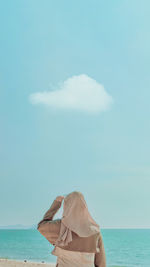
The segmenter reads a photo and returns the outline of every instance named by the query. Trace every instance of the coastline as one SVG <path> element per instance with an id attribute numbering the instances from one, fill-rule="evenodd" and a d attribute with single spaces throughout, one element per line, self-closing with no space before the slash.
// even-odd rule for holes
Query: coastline
<path id="1" fill-rule="evenodd" d="M 26 261 L 26 262 L 19 260 L 4 259 L 0 259 L 0 267 L 40 267 L 44 266 L 49 267 L 54 267 L 57 265 L 54 263 L 40 262 L 36 262 Z"/>
<path id="2" fill-rule="evenodd" d="M 56 267 L 56 263 L 45 262 L 41 263 L 43 262 L 38 262 L 26 261 L 26 262 L 19 260 L 14 260 L 10 259 L 0 258 L 0 267 L 45 267 L 43 266 L 48 267 Z M 110 265 L 113 267 L 119 267 L 121 266 L 114 265 Z"/>

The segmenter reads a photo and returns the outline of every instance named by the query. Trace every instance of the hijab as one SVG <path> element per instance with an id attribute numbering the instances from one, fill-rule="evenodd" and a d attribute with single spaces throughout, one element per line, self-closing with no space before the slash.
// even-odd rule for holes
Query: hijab
<path id="1" fill-rule="evenodd" d="M 81 237 L 87 237 L 95 234 L 99 232 L 100 230 L 99 225 L 94 221 L 89 212 L 88 209 L 86 202 L 82 193 L 77 191 L 74 191 L 66 196 L 64 199 L 63 208 L 63 212 L 61 222 L 59 235 L 56 241 L 56 246 L 58 245 L 65 246 L 70 242 L 72 241 L 72 231 Z"/>

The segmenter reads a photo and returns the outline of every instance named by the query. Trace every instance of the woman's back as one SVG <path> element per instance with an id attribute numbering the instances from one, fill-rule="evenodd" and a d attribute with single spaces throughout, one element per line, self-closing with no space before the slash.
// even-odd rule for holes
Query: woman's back
<path id="1" fill-rule="evenodd" d="M 55 266 L 62 267 L 106 267 L 106 263 L 105 252 L 104 246 L 102 238 L 98 225 L 94 221 L 90 215 L 85 204 L 84 200 L 77 199 L 76 201 L 68 198 L 64 208 L 62 219 L 53 220 L 54 216 L 61 205 L 60 197 L 57 197 L 52 204 L 49 210 L 45 214 L 43 218 L 39 223 L 37 228 L 42 235 L 53 245 L 55 246 L 54 251 L 53 249 L 52 254 L 57 256 L 57 265 Z M 72 192 L 71 197 L 74 195 Z"/>
<path id="2" fill-rule="evenodd" d="M 94 263 L 95 253 L 91 253 L 75 251 L 70 251 L 60 248 L 56 246 L 52 252 L 53 255 L 57 256 L 57 262 L 56 267 L 95 267 Z"/>

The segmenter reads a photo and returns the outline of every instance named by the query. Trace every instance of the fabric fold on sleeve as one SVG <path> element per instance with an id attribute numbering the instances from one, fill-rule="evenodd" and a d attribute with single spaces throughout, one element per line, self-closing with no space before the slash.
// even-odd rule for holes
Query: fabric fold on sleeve
<path id="1" fill-rule="evenodd" d="M 95 253 L 95 259 L 94 261 L 95 267 L 106 267 L 106 258 L 104 244 L 101 234 L 100 235 L 100 236 L 98 244 L 100 251 L 97 253 Z"/>

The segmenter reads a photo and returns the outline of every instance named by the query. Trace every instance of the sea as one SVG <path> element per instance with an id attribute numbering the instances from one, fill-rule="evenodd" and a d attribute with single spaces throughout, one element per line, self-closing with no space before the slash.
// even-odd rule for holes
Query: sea
<path id="1" fill-rule="evenodd" d="M 107 267 L 150 267 L 150 229 L 101 229 L 106 255 Z M 4 230 L 0 229 L 0 258 L 4 258 L 11 259 L 32 261 L 41 262 L 56 262 L 56 257 L 50 253 L 53 249 L 53 246 L 35 229 L 15 230 L 17 229 L 9 230 Z"/>

